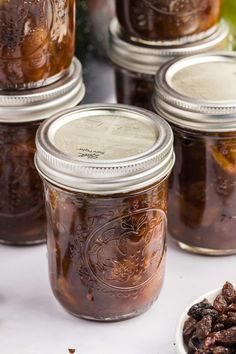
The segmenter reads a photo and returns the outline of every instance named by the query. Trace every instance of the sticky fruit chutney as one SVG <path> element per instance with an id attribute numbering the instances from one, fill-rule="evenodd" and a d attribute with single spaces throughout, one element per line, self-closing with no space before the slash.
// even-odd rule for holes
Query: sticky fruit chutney
<path id="1" fill-rule="evenodd" d="M 50 281 L 55 296 L 65 309 L 76 316 L 92 320 L 111 321 L 132 317 L 140 314 L 149 308 L 159 295 L 162 285 L 164 276 L 166 245 L 166 225 L 168 177 L 174 162 L 172 133 L 169 125 L 153 113 L 130 106 L 114 105 L 87 105 L 61 114 L 41 126 L 37 136 L 36 166 L 44 181 L 48 227 L 48 248 Z"/>

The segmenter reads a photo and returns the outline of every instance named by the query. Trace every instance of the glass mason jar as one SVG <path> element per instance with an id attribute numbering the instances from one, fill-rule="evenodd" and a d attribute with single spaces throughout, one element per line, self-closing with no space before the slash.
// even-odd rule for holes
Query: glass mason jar
<path id="1" fill-rule="evenodd" d="M 67 76 L 57 82 L 42 89 L 28 90 L 13 95 L 5 93 L 0 95 L 0 145 L 1 149 L 0 166 L 0 188 L 1 192 L 0 207 L 0 242 L 17 245 L 22 245 L 40 243 L 45 241 L 46 237 L 46 224 L 45 209 L 43 193 L 43 184 L 34 166 L 35 142 L 36 132 L 41 122 L 63 108 L 73 107 L 80 102 L 84 94 L 81 67 L 78 60 L 74 59 Z"/>
<path id="2" fill-rule="evenodd" d="M 183 56 L 227 48 L 227 39 L 229 32 L 228 26 L 223 20 L 216 31 L 210 37 L 206 39 L 185 45 L 181 45 L 177 42 L 171 44 L 164 42 L 160 45 L 145 45 L 138 43 L 131 43 L 123 38 L 123 37 L 116 19 L 111 22 L 110 29 L 110 44 L 109 55 L 114 65 L 116 84 L 116 95 L 118 103 L 128 104 L 144 108 L 149 110 L 153 110 L 152 102 L 152 98 L 154 90 L 154 78 L 157 71 L 163 64 L 175 57 Z"/>
<path id="3" fill-rule="evenodd" d="M 210 54 L 200 55 L 174 61 L 162 68 L 156 78 L 156 90 L 154 100 L 155 107 L 161 116 L 170 122 L 174 131 L 175 143 L 176 162 L 171 179 L 169 193 L 169 231 L 171 235 L 178 243 L 181 248 L 193 252 L 212 255 L 223 255 L 236 253 L 236 237 L 235 233 L 236 223 L 236 104 L 236 86 L 235 82 L 236 54 L 225 52 L 225 54 Z"/>
<path id="4" fill-rule="evenodd" d="M 133 317 L 140 314 L 150 307 L 159 294 L 163 280 L 165 264 L 166 240 L 166 222 L 168 177 L 174 163 L 173 142 L 172 132 L 168 124 L 153 113 L 130 106 L 114 105 L 87 105 L 63 112 L 41 126 L 38 132 L 36 141 L 37 149 L 35 163 L 44 180 L 48 226 L 48 248 L 50 281 L 55 296 L 65 309 L 74 315 L 87 319 L 103 321 L 110 321 Z"/>
<path id="5" fill-rule="evenodd" d="M 75 13 L 75 0 L 33 0 L 29 1 L 19 0 L 12 0 L 8 1 L 2 0 L 0 6 L 0 89 L 27 89 L 47 85 L 59 79 L 66 73 L 71 63 L 74 53 Z"/>
<path id="6" fill-rule="evenodd" d="M 223 4 L 223 0 L 116 0 L 117 17 L 125 34 L 131 39 L 139 41 L 146 40 L 171 40 L 185 37 L 185 41 L 191 40 L 190 36 L 197 38 L 208 37 L 209 31 L 213 32 L 221 17 Z"/>

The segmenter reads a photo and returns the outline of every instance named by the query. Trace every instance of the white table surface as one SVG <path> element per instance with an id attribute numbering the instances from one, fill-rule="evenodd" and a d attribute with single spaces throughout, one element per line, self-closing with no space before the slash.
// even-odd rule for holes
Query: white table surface
<path id="1" fill-rule="evenodd" d="M 179 316 L 186 306 L 196 298 L 211 289 L 219 287 L 227 280 L 236 282 L 236 256 L 213 258 L 193 255 L 180 251 L 173 243 L 169 242 L 166 277 L 164 287 L 156 304 L 145 314 L 137 318 L 121 322 L 107 324 L 91 322 L 79 319 L 67 314 L 54 298 L 49 285 L 47 270 L 47 253 L 45 245 L 20 248 L 0 245 L 0 252 L 0 354 L 68 354 L 68 348 L 76 348 L 76 354 L 168 354 L 175 353 L 175 328 Z"/>

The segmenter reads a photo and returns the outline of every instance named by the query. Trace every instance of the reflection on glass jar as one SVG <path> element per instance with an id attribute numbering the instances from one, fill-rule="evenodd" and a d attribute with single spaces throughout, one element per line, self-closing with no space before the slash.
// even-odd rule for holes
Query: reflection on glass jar
<path id="1" fill-rule="evenodd" d="M 41 180 L 34 165 L 35 141 L 36 132 L 40 124 L 44 119 L 57 112 L 63 107 L 74 107 L 82 98 L 84 90 L 82 84 L 81 70 L 79 62 L 76 60 L 70 70 L 70 75 L 61 80 L 56 84 L 50 85 L 46 88 L 38 90 L 29 91 L 16 95 L 0 95 L 0 106 L 1 110 L 0 125 L 0 145 L 1 149 L 0 164 L 0 187 L 1 191 L 0 208 L 0 242 L 5 243 L 19 245 L 39 243 L 45 241 L 46 235 L 46 224 L 45 209 L 43 193 L 43 185 Z M 70 94 L 74 91 L 73 95 Z"/>
<path id="2" fill-rule="evenodd" d="M 69 67 L 73 58 L 74 50 L 75 12 L 75 0 L 52 0 L 34 1 L 12 0 L 10 1 L 1 1 L 0 8 L 0 89 L 7 89 L 30 88 L 46 85 L 58 80 Z"/>
<path id="3" fill-rule="evenodd" d="M 222 21 L 218 29 L 210 36 L 206 39 L 183 45 L 178 42 L 173 42 L 170 44 L 167 42 L 162 42 L 162 45 L 147 45 L 140 43 L 132 43 L 126 40 L 123 36 L 116 19 L 111 22 L 110 29 L 110 42 L 109 55 L 115 67 L 116 83 L 116 94 L 118 103 L 130 104 L 136 106 L 148 109 L 153 111 L 152 101 L 152 97 L 154 90 L 154 78 L 157 71 L 162 65 L 174 57 L 182 56 L 210 51 L 217 50 L 221 50 L 227 48 L 227 37 L 229 33 L 229 29 L 225 22 Z"/>
<path id="4" fill-rule="evenodd" d="M 174 162 L 172 133 L 170 127 L 156 115 L 130 106 L 108 105 L 88 105 L 66 112 L 42 125 L 37 136 L 37 146 L 36 165 L 44 180 L 48 226 L 48 246 L 50 279 L 54 294 L 60 303 L 72 314 L 88 319 L 107 321 L 117 320 L 135 316 L 147 310 L 158 296 L 162 286 L 164 273 L 166 244 L 166 224 L 168 177 Z M 56 164 L 55 152 L 60 150 L 60 158 Z"/>
<path id="5" fill-rule="evenodd" d="M 220 255 L 236 253 L 236 238 L 235 234 L 236 222 L 236 123 L 235 115 L 236 109 L 236 88 L 235 81 L 236 59 L 235 54 L 225 53 L 225 55 L 203 55 L 180 60 L 168 65 L 160 71 L 160 77 L 156 79 L 155 107 L 172 125 L 175 137 L 175 144 L 176 162 L 171 178 L 169 194 L 169 231 L 171 235 L 184 250 L 212 255 Z"/>
<path id="6" fill-rule="evenodd" d="M 201 34 L 201 37 L 210 35 L 209 34 L 208 30 L 217 25 L 221 17 L 223 0 L 139 0 L 116 0 L 117 17 L 122 27 L 124 32 L 129 38 L 137 40 L 171 40 L 194 35 Z"/>

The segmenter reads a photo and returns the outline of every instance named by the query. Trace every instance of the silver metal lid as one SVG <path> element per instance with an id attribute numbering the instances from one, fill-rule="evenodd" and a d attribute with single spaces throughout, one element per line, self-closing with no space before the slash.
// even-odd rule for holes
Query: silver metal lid
<path id="1" fill-rule="evenodd" d="M 82 74 L 82 66 L 78 59 L 74 58 L 66 76 L 54 83 L 50 85 L 40 88 L 21 91 L 0 91 L 0 122 L 14 123 L 35 121 L 45 119 L 62 110 L 67 108 L 76 106 L 83 98 L 85 94 L 85 89 Z"/>
<path id="2" fill-rule="evenodd" d="M 97 194 L 112 194 L 137 190 L 163 179 L 170 173 L 174 163 L 173 140 L 173 134 L 169 124 L 155 114 L 145 110 L 130 106 L 107 104 L 94 104 L 81 106 L 63 112 L 44 122 L 38 131 L 36 139 L 37 151 L 35 159 L 36 166 L 40 174 L 46 179 L 55 184 L 71 190 Z"/>
<path id="3" fill-rule="evenodd" d="M 113 19 L 110 25 L 110 36 L 109 55 L 111 60 L 117 65 L 128 70 L 145 74 L 155 75 L 160 66 L 176 56 L 183 56 L 201 53 L 216 49 L 224 42 L 229 34 L 229 27 L 223 19 L 220 24 L 215 30 L 209 37 L 191 43 L 185 44 L 180 43 L 179 40 L 168 42 L 150 42 L 149 45 L 142 43 L 136 43 L 130 42 L 124 39 L 117 19 Z"/>
<path id="4" fill-rule="evenodd" d="M 195 130 L 221 132 L 236 131 L 236 53 L 230 52 L 220 52 L 197 55 L 172 61 L 161 68 L 155 78 L 155 91 L 153 99 L 153 104 L 156 111 L 168 121 L 179 126 Z"/>

